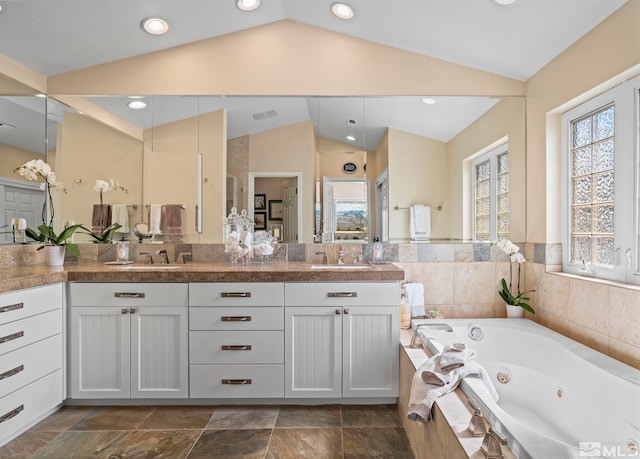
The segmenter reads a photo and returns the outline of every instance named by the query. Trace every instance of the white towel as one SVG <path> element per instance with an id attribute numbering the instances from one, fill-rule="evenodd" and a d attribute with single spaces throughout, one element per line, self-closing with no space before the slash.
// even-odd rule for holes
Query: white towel
<path id="1" fill-rule="evenodd" d="M 430 218 L 431 220 L 431 209 L 429 206 L 421 205 L 412 205 L 410 208 L 410 238 L 413 240 L 422 240 L 429 239 L 431 235 Z"/>
<path id="2" fill-rule="evenodd" d="M 129 222 L 127 206 L 124 204 L 114 204 L 112 207 L 112 215 L 111 224 L 119 223 L 122 226 L 115 232 L 125 233 L 129 233 Z"/>
<path id="3" fill-rule="evenodd" d="M 411 387 L 408 411 L 408 419 L 413 421 L 424 422 L 431 419 L 431 410 L 433 405 L 438 398 L 456 389 L 462 379 L 468 376 L 481 378 L 493 399 L 498 401 L 498 395 L 485 369 L 475 361 L 469 361 L 464 366 L 448 371 L 443 371 L 440 366 L 441 354 L 436 354 L 424 363 L 414 374 Z"/>
<path id="4" fill-rule="evenodd" d="M 161 227 L 162 205 L 158 204 L 150 204 L 149 209 L 149 232 L 153 234 L 162 234 L 160 229 Z"/>
<path id="5" fill-rule="evenodd" d="M 418 281 L 414 283 L 406 283 L 404 287 L 405 291 L 406 299 L 406 303 L 410 306 L 411 312 L 412 317 L 422 316 L 426 315 L 424 303 L 424 285 Z"/>

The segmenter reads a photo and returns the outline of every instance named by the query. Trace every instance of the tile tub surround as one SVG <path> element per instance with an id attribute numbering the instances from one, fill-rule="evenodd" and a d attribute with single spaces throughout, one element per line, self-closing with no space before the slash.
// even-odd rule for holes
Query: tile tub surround
<path id="1" fill-rule="evenodd" d="M 396 405 L 356 406 L 256 406 L 248 407 L 191 406 L 139 407 L 90 407 L 66 406 L 0 449 L 0 457 L 10 457 L 15 459 L 58 457 L 72 458 L 149 457 L 186 458 L 284 458 L 315 457 L 338 458 L 391 457 L 400 459 L 413 457 Z"/>

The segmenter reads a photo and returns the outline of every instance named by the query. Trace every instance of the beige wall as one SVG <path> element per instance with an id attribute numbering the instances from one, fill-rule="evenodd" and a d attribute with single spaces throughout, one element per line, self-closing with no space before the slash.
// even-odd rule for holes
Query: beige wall
<path id="1" fill-rule="evenodd" d="M 409 209 L 394 210 L 395 206 L 406 208 L 414 204 L 424 204 L 432 207 L 431 218 L 431 238 L 449 238 L 448 211 L 446 205 L 441 212 L 434 208 L 443 204 L 447 198 L 448 185 L 447 168 L 447 148 L 446 143 L 394 129 L 389 129 L 388 142 L 389 202 L 390 207 L 389 218 L 389 240 L 409 239 Z"/>
<path id="2" fill-rule="evenodd" d="M 33 159 L 45 159 L 44 155 L 40 155 L 30 151 L 21 149 L 0 143 L 0 177 L 5 177 L 18 180 L 26 180 L 14 171 L 19 166 Z"/>
<path id="3" fill-rule="evenodd" d="M 181 204 L 187 208 L 182 212 L 184 242 L 219 242 L 222 236 L 222 221 L 221 216 L 226 202 L 223 195 L 226 184 L 220 178 L 226 176 L 226 113 L 220 110 L 145 130 L 144 167 L 143 177 L 144 191 L 144 204 Z M 198 160 L 198 153 L 203 153 L 203 235 L 197 234 L 195 226 L 198 186 L 197 180 Z M 148 221 L 147 212 L 145 207 L 144 220 Z"/>
<path id="4" fill-rule="evenodd" d="M 104 204 L 122 203 L 139 206 L 137 211 L 131 208 L 129 215 L 133 222 L 138 221 L 142 196 L 142 187 L 139 179 L 142 174 L 142 142 L 124 134 L 90 118 L 70 111 L 65 111 L 62 124 L 58 127 L 57 150 L 54 169 L 58 177 L 67 187 L 67 194 L 56 192 L 54 196 L 56 215 L 63 217 L 54 221 L 58 228 L 68 219 L 91 228 L 92 205 L 99 203 L 99 194 L 93 188 L 97 179 L 108 180 L 112 177 L 128 189 L 128 193 L 117 191 L 110 191 L 103 194 Z"/>
<path id="5" fill-rule="evenodd" d="M 311 242 L 313 238 L 314 217 L 313 206 L 314 184 L 315 148 L 315 134 L 312 120 L 291 125 L 251 135 L 249 142 L 249 172 L 297 172 L 302 174 L 301 182 L 298 186 L 299 198 L 302 204 L 302 229 L 302 233 L 299 238 L 299 242 Z"/>
<path id="6" fill-rule="evenodd" d="M 503 99 L 485 114 L 447 143 L 447 151 L 449 178 L 447 201 L 445 203 L 449 218 L 450 237 L 457 239 L 468 239 L 472 237 L 471 206 L 473 196 L 471 186 L 472 170 L 470 158 L 480 152 L 484 152 L 489 146 L 502 143 L 501 138 L 509 142 L 510 180 L 510 238 L 514 241 L 525 242 L 525 210 L 526 158 L 525 149 L 526 137 L 525 114 L 525 98 L 514 97 Z"/>

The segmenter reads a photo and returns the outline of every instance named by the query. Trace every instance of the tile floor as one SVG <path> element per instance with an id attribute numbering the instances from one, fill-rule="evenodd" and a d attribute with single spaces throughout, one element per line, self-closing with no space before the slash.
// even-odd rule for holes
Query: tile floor
<path id="1" fill-rule="evenodd" d="M 414 458 L 412 453 L 396 405 L 356 406 L 329 405 L 325 406 L 285 406 L 231 407 L 188 406 L 138 407 L 64 407 L 0 449 L 0 458 L 50 458 L 54 459 L 91 458 L 117 459 L 132 458 L 240 458 L 245 459 L 260 458 L 275 459 L 296 458 Z"/>

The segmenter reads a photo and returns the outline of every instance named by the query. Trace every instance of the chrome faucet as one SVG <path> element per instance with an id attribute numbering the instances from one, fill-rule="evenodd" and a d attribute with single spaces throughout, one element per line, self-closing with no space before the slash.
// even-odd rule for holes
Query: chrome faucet
<path id="1" fill-rule="evenodd" d="M 322 263 L 327 264 L 328 262 L 326 251 L 323 250 L 322 252 L 315 252 L 316 255 L 323 255 Z"/>
<path id="2" fill-rule="evenodd" d="M 163 249 L 161 250 L 156 251 L 156 255 L 159 255 L 161 258 L 160 264 L 170 264 L 167 252 L 167 250 Z"/>
<path id="3" fill-rule="evenodd" d="M 192 262 L 192 253 L 190 252 L 179 252 L 178 256 L 177 257 L 177 262 L 184 264 L 186 264 L 186 258 L 188 258 L 190 262 L 191 260 Z"/>
<path id="4" fill-rule="evenodd" d="M 339 255 L 337 260 L 337 264 L 341 264 L 340 265 L 344 264 L 344 257 L 342 249 L 339 251 Z"/>
<path id="5" fill-rule="evenodd" d="M 416 326 L 414 330 L 414 334 L 410 343 L 410 348 L 415 348 L 419 347 L 415 342 L 420 339 L 418 333 L 421 328 L 428 328 L 440 330 L 443 330 L 447 332 L 453 332 L 452 328 L 449 324 L 439 323 L 421 323 Z M 427 343 L 422 343 L 425 344 Z"/>
<path id="6" fill-rule="evenodd" d="M 507 443 L 506 439 L 494 430 L 493 427 L 489 427 L 488 431 L 484 437 L 482 444 L 480 449 L 483 455 L 488 459 L 504 459 L 504 455 L 502 449 L 502 445 L 506 445 Z"/>
<path id="7" fill-rule="evenodd" d="M 482 437 L 487 434 L 487 430 L 482 413 L 479 407 L 473 399 L 468 399 L 468 403 L 473 410 L 474 410 L 467 429 L 473 437 Z"/>

